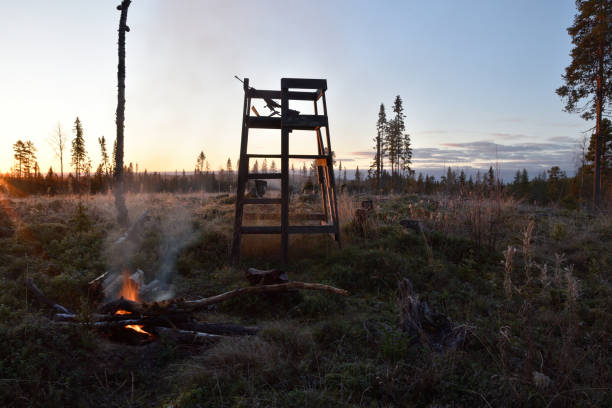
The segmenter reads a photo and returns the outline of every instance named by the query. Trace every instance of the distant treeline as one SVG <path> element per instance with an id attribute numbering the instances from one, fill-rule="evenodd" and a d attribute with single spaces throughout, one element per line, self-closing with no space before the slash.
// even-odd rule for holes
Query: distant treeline
<path id="1" fill-rule="evenodd" d="M 458 172 L 449 167 L 445 175 L 438 178 L 425 174 L 399 176 L 383 171 L 378 181 L 371 172 L 364 178 L 357 169 L 354 179 L 348 180 L 345 171 L 336 172 L 337 191 L 352 194 L 402 194 L 406 193 L 464 195 L 477 194 L 483 196 L 510 195 L 528 202 L 542 205 L 554 203 L 569 208 L 576 208 L 590 201 L 593 181 L 592 166 L 584 165 L 574 177 L 569 177 L 556 166 L 533 177 L 528 174 L 527 170 L 517 171 L 512 182 L 503 183 L 492 166 L 488 171 L 468 177 L 462 170 Z M 235 192 L 236 172 L 231 170 L 182 172 L 176 172 L 172 174 L 155 172 L 136 172 L 131 165 L 125 167 L 125 187 L 127 192 L 144 193 Z M 81 174 L 78 180 L 72 173 L 62 177 L 51 169 L 44 175 L 39 172 L 24 176 L 7 174 L 0 178 L 0 192 L 16 197 L 25 197 L 31 195 L 81 194 L 105 194 L 111 191 L 113 186 L 113 175 L 100 170 L 92 174 Z M 290 180 L 293 192 L 318 193 L 316 171 L 312 166 L 308 171 L 305 167 L 297 171 L 290 171 Z M 612 195 L 612 171 L 605 171 L 604 176 L 603 196 L 609 203 Z"/>

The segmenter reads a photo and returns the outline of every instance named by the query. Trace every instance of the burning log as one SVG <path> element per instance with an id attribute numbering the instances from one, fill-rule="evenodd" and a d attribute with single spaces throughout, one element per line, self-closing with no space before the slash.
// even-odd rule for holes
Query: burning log
<path id="1" fill-rule="evenodd" d="M 69 314 L 73 313 L 63 306 L 58 304 L 45 296 L 42 292 L 36 285 L 31 278 L 26 279 L 26 284 L 30 291 L 33 293 L 40 303 L 47 305 L 61 313 Z"/>

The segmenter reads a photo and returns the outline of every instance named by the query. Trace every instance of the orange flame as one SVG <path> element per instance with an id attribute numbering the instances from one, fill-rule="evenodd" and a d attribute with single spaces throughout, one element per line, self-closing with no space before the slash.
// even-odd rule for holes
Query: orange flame
<path id="1" fill-rule="evenodd" d="M 138 293 L 139 295 L 139 290 L 138 283 L 131 279 L 129 274 L 125 269 L 122 274 L 123 280 L 122 287 L 117 297 L 123 297 L 123 298 L 131 301 L 138 302 L 139 300 Z"/>
<path id="2" fill-rule="evenodd" d="M 115 315 L 129 315 L 133 313 L 131 312 L 126 310 L 120 309 L 115 312 Z"/>
<path id="3" fill-rule="evenodd" d="M 143 327 L 143 325 L 126 325 L 125 327 L 132 330 L 136 331 L 136 332 L 148 335 L 150 338 L 152 335 L 152 334 L 142 329 Z"/>

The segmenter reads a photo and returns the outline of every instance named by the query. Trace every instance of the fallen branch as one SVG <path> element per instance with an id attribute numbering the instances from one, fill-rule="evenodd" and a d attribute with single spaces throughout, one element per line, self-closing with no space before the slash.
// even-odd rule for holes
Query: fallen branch
<path id="1" fill-rule="evenodd" d="M 45 296 L 42 292 L 36 285 L 30 277 L 26 281 L 26 285 L 35 296 L 39 302 L 47 305 L 54 309 L 60 313 L 71 314 L 69 310 L 63 306 L 58 304 Z"/>
<path id="2" fill-rule="evenodd" d="M 195 331 L 180 330 L 167 328 L 163 327 L 156 327 L 155 332 L 162 337 L 178 342 L 183 343 L 203 344 L 207 344 L 214 343 L 225 337 L 220 335 L 204 333 Z"/>
<path id="3" fill-rule="evenodd" d="M 214 304 L 249 293 L 267 293 L 282 292 L 294 289 L 300 289 L 326 291 L 345 296 L 349 295 L 348 291 L 323 284 L 316 283 L 294 282 L 289 282 L 287 283 L 241 288 L 237 289 L 214 296 L 198 300 L 181 302 L 180 306 L 188 310 L 197 310 L 208 306 Z"/>
<path id="4" fill-rule="evenodd" d="M 174 328 L 178 329 L 226 336 L 239 335 L 255 335 L 260 329 L 256 327 L 243 326 L 230 323 L 199 323 L 188 320 L 184 317 L 178 320 L 175 318 L 167 318 L 164 316 L 153 316 L 147 317 L 119 315 L 108 315 L 96 314 L 91 316 L 92 320 L 89 322 L 81 322 L 77 320 L 76 315 L 72 314 L 56 314 L 54 319 L 56 324 L 68 326 L 73 325 L 91 326 L 98 329 L 110 329 L 130 325 L 140 325 L 152 327 L 157 327 Z"/>
<path id="5" fill-rule="evenodd" d="M 187 313 L 203 309 L 214 304 L 250 293 L 268 293 L 283 292 L 296 289 L 327 291 L 344 296 L 350 295 L 348 291 L 323 284 L 315 283 L 293 282 L 279 284 L 256 286 L 241 288 L 210 297 L 191 301 L 185 301 L 182 299 L 173 299 L 165 301 L 146 303 L 139 303 L 127 300 L 122 297 L 104 305 L 99 309 L 101 313 L 113 314 L 119 309 L 143 315 L 165 315 Z"/>

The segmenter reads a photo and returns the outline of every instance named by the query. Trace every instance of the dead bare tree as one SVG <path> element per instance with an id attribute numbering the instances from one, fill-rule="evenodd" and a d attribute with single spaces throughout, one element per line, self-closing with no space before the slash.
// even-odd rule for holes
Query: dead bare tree
<path id="1" fill-rule="evenodd" d="M 116 137 L 115 168 L 114 178 L 115 182 L 114 191 L 117 214 L 117 221 L 122 226 L 126 226 L 129 224 L 128 211 L 125 203 L 124 190 L 123 158 L 124 154 L 124 131 L 125 109 L 125 33 L 130 30 L 126 23 L 128 10 L 131 0 L 123 0 L 117 9 L 121 11 L 119 27 L 118 46 L 118 68 L 117 72 L 118 82 L 118 100 L 116 114 Z"/>
<path id="2" fill-rule="evenodd" d="M 57 128 L 54 133 L 48 141 L 48 142 L 53 149 L 55 155 L 59 158 L 60 162 L 60 169 L 61 179 L 63 182 L 63 155 L 67 140 L 65 136 L 62 131 L 61 124 L 57 123 Z"/>

